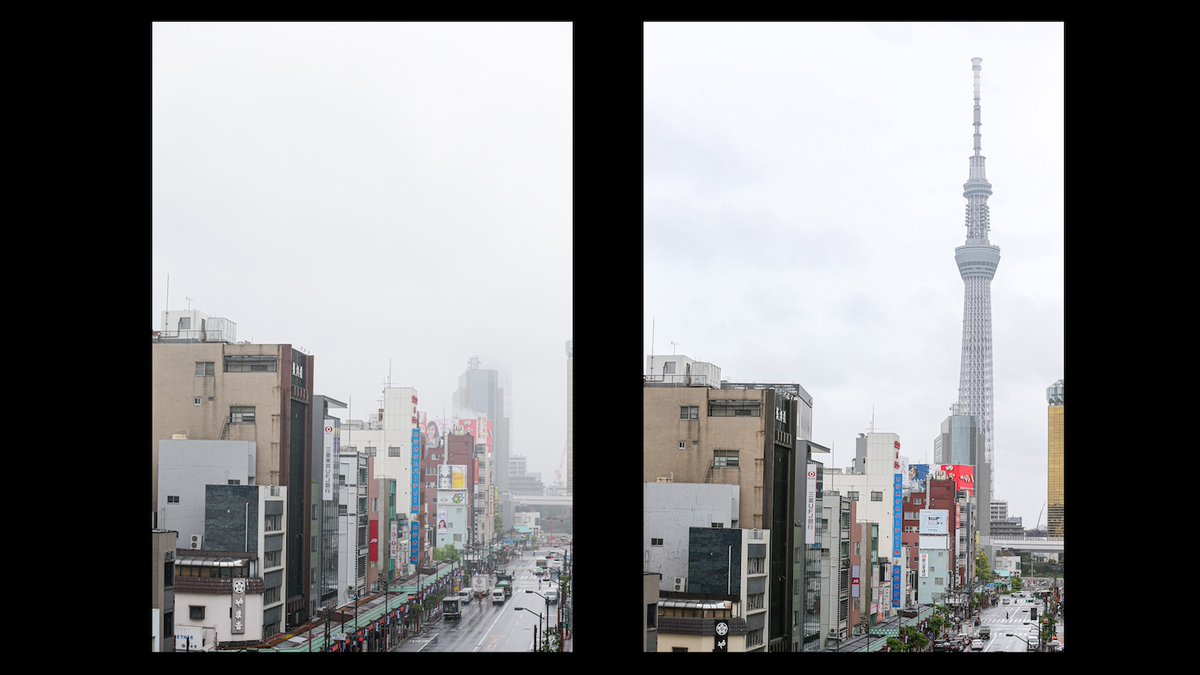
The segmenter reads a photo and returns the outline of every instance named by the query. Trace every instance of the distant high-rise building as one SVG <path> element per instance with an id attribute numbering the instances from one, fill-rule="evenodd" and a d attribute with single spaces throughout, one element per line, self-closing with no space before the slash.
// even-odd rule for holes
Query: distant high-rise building
<path id="1" fill-rule="evenodd" d="M 1008 516 L 1008 505 L 1006 500 L 993 500 L 991 503 L 991 521 L 997 521 L 1006 520 Z"/>
<path id="2" fill-rule="evenodd" d="M 568 494 L 573 493 L 573 350 L 572 341 L 568 340 L 566 344 L 567 364 L 567 429 L 566 450 L 567 472 L 567 488 Z"/>
<path id="3" fill-rule="evenodd" d="M 1064 487 L 1063 476 L 1064 454 L 1064 381 L 1060 379 L 1047 389 L 1048 411 L 1048 481 L 1047 504 L 1047 530 L 1048 536 L 1062 537 L 1064 532 Z"/>
<path id="4" fill-rule="evenodd" d="M 511 395 L 499 370 L 481 369 L 479 357 L 471 357 L 468 362 L 468 368 L 459 378 L 458 387 L 453 395 L 453 417 L 464 418 L 485 415 L 494 425 L 493 437 L 494 466 L 500 468 L 495 473 L 496 485 L 502 493 L 509 491 L 507 471 L 511 437 L 511 421 L 509 417 L 511 405 Z M 506 528 L 511 527 L 510 523 L 505 523 Z"/>
<path id="5" fill-rule="evenodd" d="M 967 235 L 965 245 L 955 248 L 955 258 L 965 288 L 960 379 L 957 414 L 977 416 L 984 438 L 982 462 L 991 465 L 993 461 L 993 351 L 990 284 L 995 274 L 1000 257 L 1000 248 L 989 243 L 990 223 L 988 197 L 992 194 L 991 185 L 986 179 L 985 158 L 981 153 L 980 58 L 973 58 L 974 84 L 974 154 L 970 158 L 969 180 L 964 184 L 964 196 L 967 200 L 966 215 Z M 986 480 L 991 494 L 990 474 Z"/>
<path id="6" fill-rule="evenodd" d="M 935 441 L 935 464 L 974 466 L 975 492 L 973 496 L 974 509 L 973 513 L 981 513 L 987 516 L 976 521 L 980 536 L 990 536 L 991 488 L 991 465 L 985 459 L 986 436 L 976 415 L 954 414 L 946 417 L 941 426 L 941 432 Z"/>

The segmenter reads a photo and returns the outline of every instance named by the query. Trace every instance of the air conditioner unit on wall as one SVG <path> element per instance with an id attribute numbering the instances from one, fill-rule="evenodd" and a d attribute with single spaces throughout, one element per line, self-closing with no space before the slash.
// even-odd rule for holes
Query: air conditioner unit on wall
<path id="1" fill-rule="evenodd" d="M 190 549 L 202 549 L 202 535 L 196 534 L 192 534 L 190 541 Z"/>
<path id="2" fill-rule="evenodd" d="M 682 577 L 674 577 L 674 591 L 683 592 L 686 588 L 686 578 Z"/>

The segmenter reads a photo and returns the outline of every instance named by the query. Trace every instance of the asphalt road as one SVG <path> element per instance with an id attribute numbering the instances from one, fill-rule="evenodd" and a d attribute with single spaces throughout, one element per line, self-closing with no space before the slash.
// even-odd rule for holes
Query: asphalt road
<path id="1" fill-rule="evenodd" d="M 491 652 L 530 651 L 534 644 L 534 627 L 542 623 L 538 630 L 539 637 L 546 624 L 538 616 L 528 611 L 514 609 L 521 606 L 546 617 L 546 601 L 534 593 L 525 593 L 528 589 L 545 596 L 547 589 L 556 585 L 539 579 L 532 574 L 534 556 L 527 552 L 525 556 L 510 563 L 508 569 L 513 575 L 514 588 L 512 596 L 501 605 L 493 605 L 490 599 L 475 600 L 464 606 L 462 617 L 457 621 L 439 621 L 403 651 L 444 652 Z M 551 631 L 556 624 L 558 604 L 550 604 L 549 609 Z"/>

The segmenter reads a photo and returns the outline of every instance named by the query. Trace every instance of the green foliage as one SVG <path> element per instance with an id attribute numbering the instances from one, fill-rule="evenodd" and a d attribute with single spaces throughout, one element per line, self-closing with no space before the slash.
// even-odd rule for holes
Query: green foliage
<path id="1" fill-rule="evenodd" d="M 908 647 L 904 642 L 896 638 L 890 637 L 887 640 L 887 648 L 889 652 L 900 652 L 907 651 Z"/>
<path id="2" fill-rule="evenodd" d="M 1013 591 L 1022 591 L 1023 585 L 1020 576 L 1014 576 L 1011 583 L 1011 587 Z"/>
<path id="3" fill-rule="evenodd" d="M 435 548 L 433 552 L 433 559 L 437 561 L 445 561 L 456 562 L 460 561 L 460 555 L 457 549 L 451 544 L 446 544 L 448 545 L 439 548 Z"/>
<path id="4" fill-rule="evenodd" d="M 992 581 L 992 571 L 989 559 L 986 554 L 982 549 L 977 549 L 977 556 L 976 565 L 977 579 L 986 582 Z"/>

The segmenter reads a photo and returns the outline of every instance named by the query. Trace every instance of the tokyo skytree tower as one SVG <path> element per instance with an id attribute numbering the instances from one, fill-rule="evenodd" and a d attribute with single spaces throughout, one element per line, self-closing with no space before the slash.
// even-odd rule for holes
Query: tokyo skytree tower
<path id="1" fill-rule="evenodd" d="M 974 154 L 970 158 L 969 180 L 964 184 L 967 235 L 965 245 L 955 248 L 955 258 L 965 287 L 960 380 L 957 413 L 976 416 L 984 433 L 984 461 L 992 466 L 993 436 L 993 365 L 991 303 L 990 286 L 1000 258 L 1000 249 L 988 241 L 989 222 L 988 197 L 993 193 L 985 173 L 985 157 L 981 155 L 980 58 L 972 58 L 974 77 Z"/>

